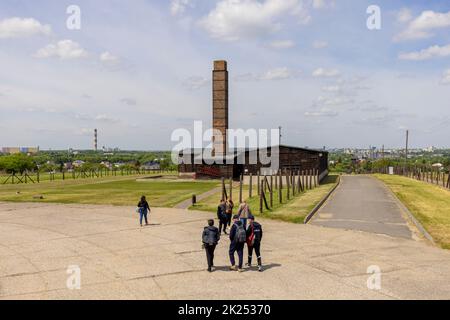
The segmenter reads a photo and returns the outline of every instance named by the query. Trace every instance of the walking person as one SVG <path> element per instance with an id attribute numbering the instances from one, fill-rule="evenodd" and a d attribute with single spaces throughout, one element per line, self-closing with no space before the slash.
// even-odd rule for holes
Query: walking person
<path id="1" fill-rule="evenodd" d="M 233 201 L 230 199 L 228 199 L 226 203 L 226 211 L 227 223 L 229 227 L 231 227 L 231 223 L 232 219 L 234 205 Z"/>
<path id="2" fill-rule="evenodd" d="M 205 249 L 206 253 L 208 267 L 208 271 L 212 273 L 215 269 L 214 264 L 214 252 L 217 245 L 220 239 L 220 233 L 217 227 L 214 226 L 214 220 L 211 218 L 208 222 L 208 226 L 204 228 L 202 236 L 203 248 Z"/>
<path id="3" fill-rule="evenodd" d="M 258 269 L 262 273 L 262 262 L 260 250 L 263 233 L 262 227 L 259 223 L 255 221 L 253 216 L 249 218 L 249 225 L 247 229 L 247 235 L 248 257 L 248 261 L 247 266 L 251 267 L 252 261 L 253 249 L 255 252 L 257 257 Z"/>
<path id="4" fill-rule="evenodd" d="M 246 240 L 246 232 L 244 228 L 241 219 L 240 221 L 238 214 L 233 217 L 234 222 L 231 228 L 230 233 L 230 244 L 229 253 L 231 265 L 230 269 L 236 271 L 243 272 L 243 252 Z M 239 262 L 237 268 L 234 255 L 237 251 Z"/>
<path id="5" fill-rule="evenodd" d="M 226 208 L 226 204 L 224 200 L 221 200 L 219 206 L 218 204 L 217 213 L 217 217 L 219 221 L 219 233 L 221 234 L 223 230 L 224 235 L 225 234 L 227 234 L 226 230 L 227 228 L 227 221 Z"/>
<path id="6" fill-rule="evenodd" d="M 239 218 L 242 222 L 245 230 L 247 226 L 247 219 L 253 216 L 252 215 L 250 208 L 246 201 L 243 201 L 240 206 L 238 212 L 238 213 Z"/>
<path id="7" fill-rule="evenodd" d="M 150 206 L 149 205 L 147 201 L 145 196 L 142 196 L 140 201 L 137 206 L 139 214 L 140 214 L 140 224 L 141 228 L 143 225 L 143 218 L 145 218 L 145 225 L 148 225 L 148 220 L 147 216 L 149 212 L 151 212 Z"/>

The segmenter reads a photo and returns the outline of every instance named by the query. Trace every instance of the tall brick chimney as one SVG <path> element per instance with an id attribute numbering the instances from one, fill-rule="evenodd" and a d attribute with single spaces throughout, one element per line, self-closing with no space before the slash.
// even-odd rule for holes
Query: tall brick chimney
<path id="1" fill-rule="evenodd" d="M 214 61 L 213 79 L 213 129 L 220 131 L 220 134 L 215 134 L 213 138 L 213 155 L 219 156 L 226 154 L 227 146 L 228 113 L 228 79 L 227 62 L 223 60 Z"/>

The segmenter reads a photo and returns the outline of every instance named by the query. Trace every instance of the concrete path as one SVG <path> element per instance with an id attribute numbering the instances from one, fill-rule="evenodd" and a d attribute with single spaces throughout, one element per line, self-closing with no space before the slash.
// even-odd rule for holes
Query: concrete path
<path id="1" fill-rule="evenodd" d="M 217 193 L 220 193 L 222 189 L 222 187 L 217 187 L 210 190 L 199 195 L 196 195 L 197 201 L 197 202 L 202 200 Z M 192 207 L 192 199 L 188 199 L 180 203 L 175 206 L 175 209 L 188 209 L 191 205 Z M 217 200 L 218 204 L 220 199 Z"/>
<path id="2" fill-rule="evenodd" d="M 262 250 L 265 270 L 262 274 L 253 269 L 240 273 L 228 271 L 228 239 L 222 239 L 216 253 L 217 272 L 210 274 L 205 271 L 205 254 L 201 248 L 201 233 L 206 220 L 215 214 L 182 210 L 154 208 L 150 219 L 153 225 L 143 228 L 138 227 L 138 218 L 133 207 L 0 203 L 0 299 L 296 299 L 450 299 L 450 252 L 412 240 L 369 233 L 326 228 L 309 225 L 299 225 L 267 220 L 261 220 L 265 231 Z M 81 290 L 68 290 L 67 285 L 69 266 L 79 266 L 81 273 Z M 380 269 L 381 290 L 368 289 L 367 283 L 373 266 Z"/>
<path id="3" fill-rule="evenodd" d="M 311 222 L 312 224 L 326 227 L 356 230 L 387 235 L 395 237 L 408 238 L 412 238 L 412 233 L 405 219 L 406 214 L 392 194 L 382 182 L 370 176 L 343 176 L 340 185 L 335 192 L 314 217 Z"/>

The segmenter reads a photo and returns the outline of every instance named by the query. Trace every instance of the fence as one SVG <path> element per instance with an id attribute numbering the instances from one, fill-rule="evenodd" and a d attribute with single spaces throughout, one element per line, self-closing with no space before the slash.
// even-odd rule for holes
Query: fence
<path id="1" fill-rule="evenodd" d="M 56 172 L 48 172 L 44 173 L 36 172 L 14 173 L 4 176 L 0 176 L 0 184 L 18 184 L 39 183 L 43 181 L 71 180 L 82 179 L 88 179 L 108 177 L 119 176 L 142 175 L 157 174 L 172 173 L 176 173 L 176 171 L 164 170 L 124 169 L 100 169 L 98 170 L 80 170 Z"/>
<path id="2" fill-rule="evenodd" d="M 450 174 L 439 168 L 428 166 L 394 166 L 393 169 L 393 174 L 407 177 L 421 181 L 426 182 L 440 186 L 444 188 L 450 189 Z M 389 174 L 389 167 L 386 167 L 375 170 L 373 170 L 372 173 L 376 173 Z"/>
<path id="3" fill-rule="evenodd" d="M 240 178 L 238 188 L 239 203 L 243 203 L 243 192 L 244 178 L 248 178 L 248 198 L 252 198 L 254 195 L 259 197 L 259 212 L 262 213 L 266 210 L 272 210 L 276 201 L 280 204 L 287 202 L 296 196 L 307 191 L 318 187 L 320 183 L 320 175 L 317 169 L 301 170 L 291 171 L 287 170 L 281 171 L 274 175 L 262 175 L 258 174 L 254 176 L 251 174 L 247 176 L 241 175 Z M 228 184 L 224 178 L 222 178 L 222 199 L 227 200 L 233 198 L 233 190 L 234 184 L 231 178 Z M 256 192 L 253 191 L 256 187 Z M 227 184 L 229 186 L 227 191 Z M 256 182 L 254 181 L 256 177 Z"/>

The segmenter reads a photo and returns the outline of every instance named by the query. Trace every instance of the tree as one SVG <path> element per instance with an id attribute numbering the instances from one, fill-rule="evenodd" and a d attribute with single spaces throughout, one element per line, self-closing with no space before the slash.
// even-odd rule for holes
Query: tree
<path id="1" fill-rule="evenodd" d="M 35 170 L 37 167 L 35 163 L 32 158 L 26 155 L 22 154 L 16 154 L 0 157 L 0 170 L 6 171 L 8 173 L 19 173 L 23 174 L 26 170 Z"/>

